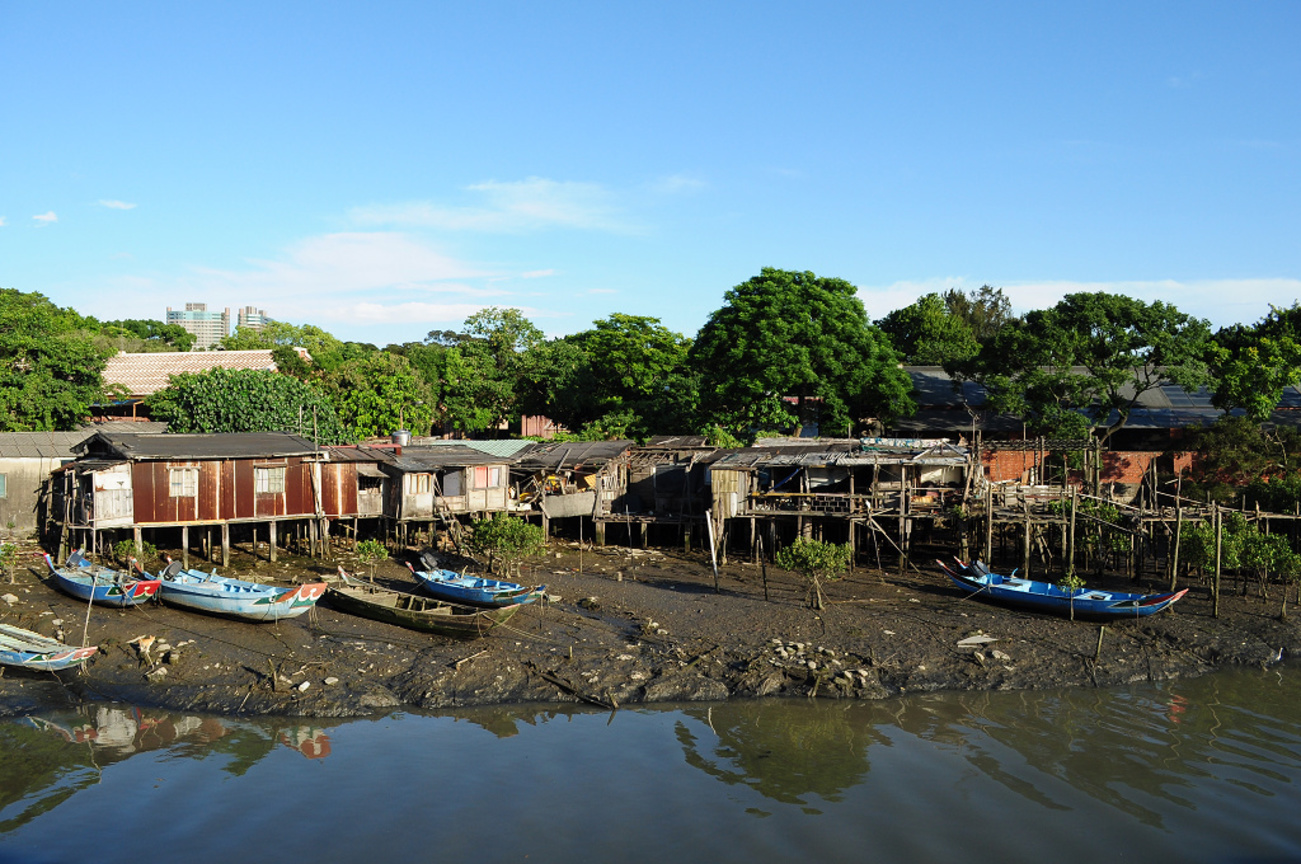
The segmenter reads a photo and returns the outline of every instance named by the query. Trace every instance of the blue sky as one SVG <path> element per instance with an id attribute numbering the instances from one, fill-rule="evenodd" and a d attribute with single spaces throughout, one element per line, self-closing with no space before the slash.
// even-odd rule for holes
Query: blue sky
<path id="1" fill-rule="evenodd" d="M 1071 290 L 1106 290 L 1169 303 L 1218 325 L 1252 322 L 1301 295 L 1301 2 L 1042 3 L 728 2 L 586 3 L 428 2 L 0 3 L 0 286 L 35 292 L 97 318 L 164 318 L 166 306 L 259 307 L 275 318 L 378 344 L 421 340 L 429 330 L 455 329 L 482 306 L 516 306 L 549 335 L 577 332 L 614 312 L 655 316 L 671 329 L 693 336 L 730 289 L 770 265 L 852 281 L 874 320 L 930 291 L 1001 286 L 1019 312 L 1050 306 Z"/>

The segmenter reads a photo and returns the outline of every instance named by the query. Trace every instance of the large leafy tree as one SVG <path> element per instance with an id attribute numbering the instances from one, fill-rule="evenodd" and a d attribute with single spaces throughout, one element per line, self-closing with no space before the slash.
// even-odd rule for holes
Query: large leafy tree
<path id="1" fill-rule="evenodd" d="M 1121 295 L 1093 292 L 1068 295 L 1052 309 L 1034 311 L 1005 325 L 971 361 L 956 365 L 959 375 L 980 381 L 990 394 L 991 408 L 1023 417 L 1038 432 L 1067 436 L 1082 435 L 1086 426 L 1101 427 L 1104 441 L 1124 425 L 1144 393 L 1170 382 L 1190 392 L 1211 382 L 1206 357 L 1210 343 L 1209 324 L 1162 302 L 1148 303 Z"/>
<path id="2" fill-rule="evenodd" d="M 147 403 L 152 417 L 167 422 L 169 433 L 213 433 L 279 431 L 292 432 L 325 444 L 341 443 L 345 437 L 334 407 L 319 389 L 292 376 L 269 370 L 237 370 L 216 368 L 198 373 L 182 373 L 171 377 L 169 386 L 148 397 Z"/>
<path id="3" fill-rule="evenodd" d="M 269 320 L 259 329 L 240 327 L 235 333 L 221 340 L 221 347 L 226 350 L 245 350 L 272 349 L 281 369 L 301 378 L 322 378 L 344 364 L 376 351 L 375 347 L 369 344 L 342 341 L 315 325 L 294 325 L 283 321 Z M 297 358 L 296 348 L 305 348 L 311 359 L 305 363 Z"/>
<path id="4" fill-rule="evenodd" d="M 890 313 L 876 323 L 903 357 L 903 362 L 910 365 L 943 365 L 950 362 L 967 360 L 979 351 L 979 343 L 966 320 L 951 313 L 939 293 L 929 293 L 908 306 Z"/>
<path id="5" fill-rule="evenodd" d="M 104 397 L 102 375 L 106 360 L 115 349 L 96 345 L 91 336 L 100 328 L 93 319 L 84 318 L 72 310 L 57 307 L 41 294 L 20 292 L 14 289 L 0 289 L 0 431 L 44 431 L 73 429 L 88 417 L 91 406 Z"/>
<path id="6" fill-rule="evenodd" d="M 1013 318 L 1011 303 L 1002 290 L 986 284 L 973 291 L 965 292 L 955 288 L 947 290 L 942 297 L 945 307 L 949 314 L 965 323 L 979 344 L 986 342 Z"/>
<path id="7" fill-rule="evenodd" d="M 155 352 L 190 351 L 197 338 L 178 324 L 168 324 L 154 319 L 123 319 L 102 323 L 100 333 L 101 338 L 112 344 L 115 349 L 130 352 Z"/>
<path id="8" fill-rule="evenodd" d="M 402 428 L 422 435 L 429 433 L 434 415 L 434 393 L 405 357 L 391 352 L 374 352 L 344 363 L 325 377 L 324 386 L 338 413 L 346 434 L 352 441 L 390 435 Z"/>
<path id="9" fill-rule="evenodd" d="M 524 404 L 589 437 L 610 436 L 644 438 L 652 434 L 689 431 L 694 427 L 695 379 L 688 366 L 689 340 L 663 326 L 657 318 L 614 313 L 583 332 L 537 346 L 524 356 Z"/>
<path id="10" fill-rule="evenodd" d="M 1253 326 L 1237 324 L 1217 331 L 1210 353 L 1214 388 L 1213 404 L 1227 413 L 1239 409 L 1255 422 L 1264 422 L 1278 406 L 1284 388 L 1301 382 L 1301 307 L 1295 303 L 1289 308 L 1271 307 L 1270 313 Z"/>
<path id="11" fill-rule="evenodd" d="M 518 417 L 521 412 L 521 394 L 524 388 L 525 356 L 545 341 L 545 335 L 517 309 L 490 307 L 466 318 L 463 334 L 430 333 L 435 344 L 452 344 L 446 350 L 441 394 L 448 422 L 454 429 L 469 433 L 486 431 Z"/>
<path id="12" fill-rule="evenodd" d="M 726 293 L 724 306 L 714 312 L 699 333 L 690 352 L 691 364 L 701 377 L 700 399 L 707 425 L 714 423 L 743 438 L 764 427 L 794 429 L 799 421 L 799 405 L 810 399 L 821 400 L 820 423 L 824 430 L 847 430 L 870 418 L 890 418 L 914 411 L 910 380 L 898 366 L 898 357 L 886 338 L 869 320 L 853 285 L 841 279 L 819 277 L 811 273 L 764 268 L 760 274 Z"/>

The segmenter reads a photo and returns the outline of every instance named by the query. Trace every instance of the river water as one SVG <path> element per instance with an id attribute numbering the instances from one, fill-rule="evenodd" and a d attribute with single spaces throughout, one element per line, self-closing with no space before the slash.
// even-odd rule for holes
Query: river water
<path id="1" fill-rule="evenodd" d="M 202 717 L 107 705 L 0 722 L 0 862 L 516 861 L 725 862 L 831 861 L 916 862 L 1301 861 L 1301 668 L 1277 667 L 1125 689 L 915 695 L 876 703 L 750 701 L 621 710 L 613 714 L 519 706 L 433 715 L 395 714 L 376 719 L 313 721 Z"/>

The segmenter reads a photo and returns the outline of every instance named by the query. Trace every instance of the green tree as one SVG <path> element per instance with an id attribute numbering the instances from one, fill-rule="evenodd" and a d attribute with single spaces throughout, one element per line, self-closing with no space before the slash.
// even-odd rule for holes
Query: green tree
<path id="1" fill-rule="evenodd" d="M 0 431 L 45 431 L 74 429 L 89 416 L 91 406 L 103 400 L 105 394 L 102 376 L 107 357 L 114 353 L 114 348 L 94 344 L 92 336 L 100 329 L 98 323 L 71 310 L 57 307 L 39 293 L 25 293 L 12 289 L 0 289 Z"/>
<path id="2" fill-rule="evenodd" d="M 1290 308 L 1271 307 L 1270 313 L 1252 327 L 1238 324 L 1217 331 L 1209 352 L 1211 373 L 1214 379 L 1212 402 L 1227 413 L 1241 409 L 1254 422 L 1265 422 L 1278 406 L 1285 387 L 1301 383 L 1301 307 L 1294 303 Z"/>
<path id="3" fill-rule="evenodd" d="M 545 335 L 516 309 L 489 307 L 465 319 L 464 336 L 446 351 L 442 384 L 442 402 L 446 409 L 448 422 L 454 429 L 468 433 L 487 431 L 519 417 L 524 389 L 524 357 L 545 341 Z"/>
<path id="4" fill-rule="evenodd" d="M 319 389 L 291 376 L 269 370 L 236 370 L 216 368 L 198 373 L 182 373 L 171 377 L 169 386 L 148 397 L 147 403 L 152 417 L 169 423 L 169 433 L 205 433 L 279 431 L 291 432 L 326 444 L 343 442 L 344 433 L 334 407 Z"/>
<path id="5" fill-rule="evenodd" d="M 744 439 L 760 428 L 796 429 L 806 401 L 819 400 L 821 428 L 837 435 L 871 418 L 891 418 L 915 411 L 909 378 L 898 366 L 898 357 L 886 337 L 871 325 L 854 286 L 841 279 L 819 277 L 813 274 L 765 268 L 761 274 L 727 292 L 724 306 L 711 314 L 689 352 L 692 367 L 699 375 L 703 425 L 717 424 Z"/>
<path id="6" fill-rule="evenodd" d="M 115 349 L 132 353 L 179 351 L 190 351 L 197 338 L 178 324 L 168 324 L 154 319 L 124 319 L 102 323 L 100 331 L 101 337 L 110 342 Z"/>
<path id="7" fill-rule="evenodd" d="M 6 575 L 10 584 L 15 583 L 14 571 L 17 561 L 17 545 L 8 541 L 0 545 L 0 571 Z"/>
<path id="8" fill-rule="evenodd" d="M 939 365 L 967 360 L 978 352 L 979 344 L 967 321 L 951 312 L 938 292 L 925 295 L 909 306 L 892 312 L 875 323 L 890 339 L 893 347 L 903 355 L 903 362 L 910 365 Z"/>
<path id="9" fill-rule="evenodd" d="M 974 291 L 964 292 L 956 288 L 947 290 L 943 296 L 944 305 L 949 314 L 966 324 L 978 343 L 985 343 L 1014 318 L 1010 302 L 1001 289 L 986 285 Z"/>
<path id="10" fill-rule="evenodd" d="M 778 550 L 774 560 L 780 568 L 801 574 L 810 583 L 809 606 L 819 611 L 824 608 L 822 586 L 824 582 L 837 580 L 842 577 L 850 562 L 852 552 L 849 544 L 837 544 L 800 538 L 790 545 Z"/>
<path id="11" fill-rule="evenodd" d="M 1147 391 L 1171 382 L 1190 392 L 1211 382 L 1206 360 L 1210 339 L 1209 325 L 1159 301 L 1151 304 L 1120 295 L 1096 292 L 1068 295 L 1052 309 L 1035 311 L 1006 324 L 971 361 L 954 365 L 955 375 L 979 381 L 988 390 L 991 408 L 1023 417 L 1036 431 L 1063 436 L 1080 436 L 1087 425 L 1103 429 L 1103 442 L 1125 425 L 1135 405 Z"/>
<path id="12" fill-rule="evenodd" d="M 423 436 L 429 433 L 433 419 L 433 395 L 405 357 L 388 352 L 376 352 L 342 364 L 325 378 L 324 387 L 336 410 L 346 435 L 354 441 L 380 436 L 388 436 L 402 428 Z"/>
<path id="13" fill-rule="evenodd" d="M 498 561 L 503 565 L 507 574 L 518 575 L 525 559 L 539 555 L 546 549 L 545 535 L 540 526 L 530 524 L 519 518 L 502 513 L 495 513 L 492 517 L 474 521 L 470 541 L 470 548 L 476 552 L 488 555 L 490 571 L 495 572 Z"/>

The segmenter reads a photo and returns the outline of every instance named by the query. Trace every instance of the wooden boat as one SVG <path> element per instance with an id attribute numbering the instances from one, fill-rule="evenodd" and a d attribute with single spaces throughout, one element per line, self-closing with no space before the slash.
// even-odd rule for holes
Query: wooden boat
<path id="1" fill-rule="evenodd" d="M 8 624 L 0 624 L 0 664 L 43 671 L 54 671 L 68 668 L 83 663 L 97 652 L 97 646 L 69 646 L 52 638 Z"/>
<path id="2" fill-rule="evenodd" d="M 165 603 L 196 611 L 259 622 L 292 618 L 307 612 L 326 592 L 325 582 L 308 583 L 293 587 L 287 587 L 256 583 L 183 568 L 181 563 L 169 560 L 168 565 L 160 575 L 162 580 L 160 599 Z"/>
<path id="3" fill-rule="evenodd" d="M 431 595 L 443 601 L 483 607 L 500 607 L 533 602 L 545 592 L 547 586 L 530 587 L 515 583 L 457 573 L 453 571 L 441 569 L 417 570 L 407 561 L 408 567 L 419 582 L 421 588 Z"/>
<path id="4" fill-rule="evenodd" d="M 361 582 L 339 567 L 340 582 L 329 584 L 326 595 L 328 603 L 344 612 L 419 631 L 457 638 L 477 638 L 510 619 L 521 606 L 516 604 L 493 608 L 481 608 L 448 603 L 420 595 Z"/>
<path id="5" fill-rule="evenodd" d="M 42 555 L 51 573 L 51 580 L 57 588 L 74 597 L 95 604 L 114 607 L 128 607 L 138 605 L 157 596 L 161 586 L 162 581 L 139 570 L 139 575 L 130 571 L 119 570 L 94 564 L 82 556 L 78 550 L 73 550 L 63 567 L 56 566 L 48 552 Z M 131 558 L 131 563 L 138 567 L 135 560 Z"/>
<path id="6" fill-rule="evenodd" d="M 960 587 L 970 592 L 969 596 L 1001 605 L 1098 621 L 1107 621 L 1150 616 L 1165 609 L 1185 595 L 1188 589 L 1167 593 L 1149 595 L 1084 588 L 1069 589 L 1050 583 L 1017 578 L 1014 571 L 1009 577 L 993 573 L 981 562 L 966 563 L 956 560 L 953 566 L 937 561 L 942 570 Z"/>

